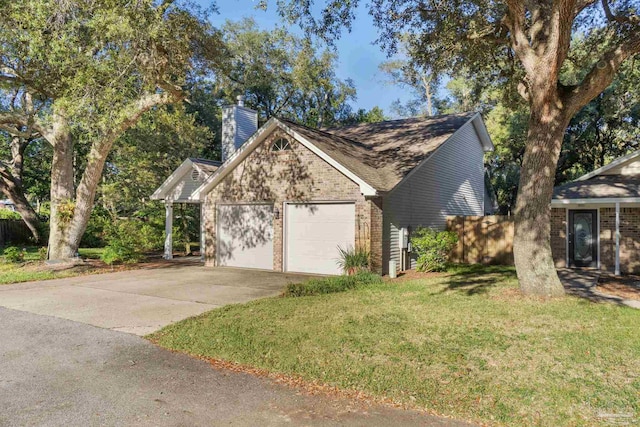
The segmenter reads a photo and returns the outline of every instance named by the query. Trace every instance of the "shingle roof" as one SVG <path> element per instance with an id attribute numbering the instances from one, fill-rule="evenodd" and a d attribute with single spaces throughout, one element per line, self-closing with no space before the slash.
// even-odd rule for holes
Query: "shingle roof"
<path id="1" fill-rule="evenodd" d="M 454 133 L 473 117 L 475 113 L 458 114 L 437 116 L 429 118 L 414 118 L 348 126 L 318 130 L 309 128 L 287 120 L 280 120 L 308 140 L 345 167 L 379 191 L 390 191 L 413 169 L 428 157 Z"/>
<path id="2" fill-rule="evenodd" d="M 554 189 L 553 200 L 582 199 L 588 198 L 592 199 L 603 198 L 635 198 L 640 197 L 640 175 L 599 175 L 584 181 L 575 181 L 559 186 Z"/>

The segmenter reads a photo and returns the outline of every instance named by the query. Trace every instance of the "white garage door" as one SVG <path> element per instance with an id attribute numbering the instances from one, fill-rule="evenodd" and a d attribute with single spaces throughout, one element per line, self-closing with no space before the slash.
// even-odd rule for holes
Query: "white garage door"
<path id="1" fill-rule="evenodd" d="M 355 207 L 354 203 L 326 204 L 320 203 L 316 204 L 286 204 L 286 271 L 326 274 L 342 274 L 336 262 L 339 257 L 338 246 L 344 249 L 353 247 L 355 243 Z"/>
<path id="2" fill-rule="evenodd" d="M 273 270 L 273 205 L 264 205 L 219 205 L 217 213 L 217 261 L 219 266 L 230 266 Z"/>

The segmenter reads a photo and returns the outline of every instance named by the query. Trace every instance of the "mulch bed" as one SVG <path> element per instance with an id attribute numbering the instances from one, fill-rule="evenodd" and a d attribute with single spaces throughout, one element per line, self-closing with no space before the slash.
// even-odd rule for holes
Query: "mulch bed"
<path id="1" fill-rule="evenodd" d="M 597 285 L 596 290 L 606 294 L 620 297 L 626 299 L 640 300 L 640 276 L 636 275 L 615 276 L 611 275 L 603 275 L 600 278 Z"/>

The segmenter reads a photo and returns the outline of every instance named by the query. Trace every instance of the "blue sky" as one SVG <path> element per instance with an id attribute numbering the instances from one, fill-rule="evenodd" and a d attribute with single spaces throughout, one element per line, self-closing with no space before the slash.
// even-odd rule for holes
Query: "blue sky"
<path id="1" fill-rule="evenodd" d="M 378 65 L 387 59 L 386 55 L 378 46 L 373 44 L 378 35 L 372 19 L 362 4 L 357 14 L 351 33 L 344 33 L 342 37 L 336 44 L 338 56 L 338 62 L 336 73 L 339 78 L 344 80 L 348 78 L 352 79 L 357 89 L 357 99 L 353 104 L 354 109 L 363 108 L 368 110 L 377 105 L 390 115 L 390 104 L 398 98 L 403 102 L 411 98 L 410 91 L 383 83 L 383 77 L 378 70 Z M 277 12 L 274 0 L 269 1 L 268 11 L 259 10 L 254 7 L 259 3 L 251 0 L 220 0 L 216 2 L 219 12 L 211 16 L 211 21 L 216 27 L 220 27 L 226 20 L 236 21 L 246 17 L 253 17 L 262 29 L 270 29 L 283 24 Z M 288 29 L 292 32 L 301 34 L 300 28 L 295 26 Z M 204 6 L 208 6 L 211 2 L 207 0 L 197 0 Z"/>

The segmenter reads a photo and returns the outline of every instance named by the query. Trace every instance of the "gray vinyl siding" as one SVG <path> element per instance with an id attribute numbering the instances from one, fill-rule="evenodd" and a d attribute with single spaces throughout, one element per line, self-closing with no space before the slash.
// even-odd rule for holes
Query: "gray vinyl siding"
<path id="1" fill-rule="evenodd" d="M 236 133 L 235 144 L 236 150 L 256 132 L 258 127 L 258 122 L 257 113 L 252 110 L 237 106 L 235 110 Z"/>
<path id="2" fill-rule="evenodd" d="M 221 140 L 222 160 L 225 161 L 257 131 L 258 125 L 258 119 L 257 112 L 241 106 L 234 105 L 224 107 L 222 113 L 222 131 Z"/>
<path id="3" fill-rule="evenodd" d="M 193 168 L 192 168 L 179 180 L 169 192 L 172 196 L 172 200 L 185 200 L 189 198 L 194 191 L 202 185 L 205 176 L 200 176 L 197 181 L 192 180 L 191 175 Z"/>
<path id="4" fill-rule="evenodd" d="M 485 190 L 484 179 L 484 152 L 479 138 L 471 122 L 461 128 L 428 159 L 417 168 L 383 199 L 383 271 L 387 273 L 389 260 L 395 260 L 399 269 L 401 254 L 398 241 L 399 229 L 403 227 L 410 227 L 412 231 L 419 226 L 434 227 L 440 229 L 445 229 L 447 215 L 483 215 Z M 411 267 L 415 268 L 415 260 L 411 260 Z"/>

